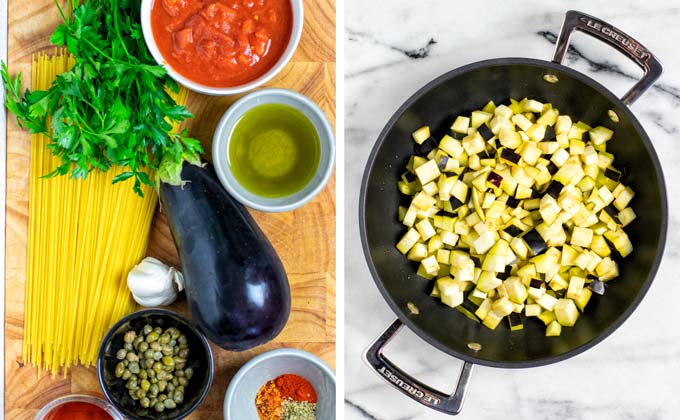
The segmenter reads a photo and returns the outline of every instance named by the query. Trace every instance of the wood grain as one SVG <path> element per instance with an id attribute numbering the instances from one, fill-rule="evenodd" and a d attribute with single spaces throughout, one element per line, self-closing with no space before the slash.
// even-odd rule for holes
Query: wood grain
<path id="1" fill-rule="evenodd" d="M 207 399 L 190 419 L 222 419 L 222 402 L 230 379 L 247 360 L 264 351 L 285 347 L 294 347 L 315 353 L 329 364 L 335 366 L 335 176 L 321 194 L 301 209 L 281 214 L 251 213 L 272 242 L 288 273 L 292 292 L 292 312 L 286 328 L 274 342 L 243 353 L 228 352 L 213 346 L 215 358 L 215 380 Z M 100 393 L 95 368 L 78 366 L 68 371 L 64 377 L 53 378 L 44 374 L 40 378 L 35 367 L 23 365 L 21 358 L 28 216 L 29 135 L 18 127 L 10 115 L 7 132 L 7 190 L 5 335 L 5 417 L 14 420 L 32 420 L 40 408 L 55 397 L 72 393 Z M 305 26 L 299 47 L 289 65 L 267 85 L 299 91 L 308 96 L 322 108 L 331 122 L 335 122 L 335 0 L 305 0 Z M 60 19 L 52 0 L 9 0 L 8 25 L 9 66 L 12 72 L 22 71 L 24 75 L 30 75 L 30 58 L 33 53 L 43 50 L 50 50 L 49 37 Z M 196 117 L 186 125 L 191 135 L 201 140 L 208 152 L 214 129 L 222 114 L 237 97 L 209 97 L 192 93 L 187 104 Z M 178 257 L 163 213 L 158 210 L 151 229 L 148 253 L 178 267 Z M 186 303 L 180 299 L 171 309 L 186 313 Z"/>

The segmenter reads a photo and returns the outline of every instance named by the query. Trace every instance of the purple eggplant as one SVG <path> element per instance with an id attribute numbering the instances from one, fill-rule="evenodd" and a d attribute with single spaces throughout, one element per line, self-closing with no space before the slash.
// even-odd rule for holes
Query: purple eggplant
<path id="1" fill-rule="evenodd" d="M 279 334 L 288 320 L 291 303 L 289 283 L 282 264 L 273 247 L 245 208 L 231 197 L 221 184 L 212 166 L 201 167 L 185 163 L 180 177 L 187 183 L 182 187 L 161 183 L 160 190 L 161 209 L 165 213 L 179 255 L 185 282 L 187 301 L 194 321 L 211 341 L 225 349 L 236 351 L 246 350 L 268 342 Z"/>

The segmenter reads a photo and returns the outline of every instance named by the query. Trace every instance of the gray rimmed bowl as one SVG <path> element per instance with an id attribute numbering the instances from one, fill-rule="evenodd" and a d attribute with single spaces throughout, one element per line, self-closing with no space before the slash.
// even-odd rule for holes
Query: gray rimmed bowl
<path id="1" fill-rule="evenodd" d="M 336 396 L 335 375 L 331 368 L 317 357 L 307 352 L 293 349 L 281 349 L 267 352 L 260 355 L 251 360 L 240 369 L 229 384 L 224 401 L 224 420 L 259 419 L 255 403 L 257 392 L 264 384 L 284 374 L 295 374 L 303 377 L 309 381 L 316 391 L 318 399 L 316 418 L 324 420 L 335 420 Z"/>
<path id="2" fill-rule="evenodd" d="M 257 210 L 268 212 L 284 212 L 293 210 L 300 207 L 310 201 L 323 190 L 332 173 L 335 157 L 335 143 L 332 128 L 323 111 L 309 98 L 299 93 L 285 89 L 271 88 L 257 91 L 249 94 L 236 101 L 223 115 L 214 133 L 212 151 L 213 163 L 217 174 L 222 184 L 233 197 L 244 205 Z M 229 142 L 235 125 L 246 112 L 260 105 L 273 103 L 291 106 L 301 112 L 310 120 L 317 132 L 320 144 L 320 157 L 318 166 L 313 177 L 300 191 L 284 197 L 274 198 L 261 197 L 247 190 L 234 178 L 229 160 Z"/>

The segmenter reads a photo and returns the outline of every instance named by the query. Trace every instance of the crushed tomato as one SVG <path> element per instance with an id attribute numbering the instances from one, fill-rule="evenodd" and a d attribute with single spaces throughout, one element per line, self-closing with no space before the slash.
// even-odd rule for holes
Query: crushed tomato
<path id="1" fill-rule="evenodd" d="M 289 0 L 154 0 L 151 15 L 152 33 L 161 53 L 171 67 L 186 78 L 209 87 L 230 87 L 247 83 L 260 77 L 275 65 L 287 47 L 292 31 L 292 8 Z"/>

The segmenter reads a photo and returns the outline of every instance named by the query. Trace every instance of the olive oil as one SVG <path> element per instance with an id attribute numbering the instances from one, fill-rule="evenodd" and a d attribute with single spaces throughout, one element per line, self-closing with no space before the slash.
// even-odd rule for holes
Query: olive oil
<path id="1" fill-rule="evenodd" d="M 290 106 L 281 104 L 264 104 L 255 107 L 245 113 L 235 125 L 230 137 L 229 148 L 229 164 L 236 180 L 246 189 L 256 195 L 269 198 L 277 198 L 291 195 L 303 189 L 315 174 L 320 161 L 320 142 L 318 134 L 312 122 L 300 111 Z"/>

